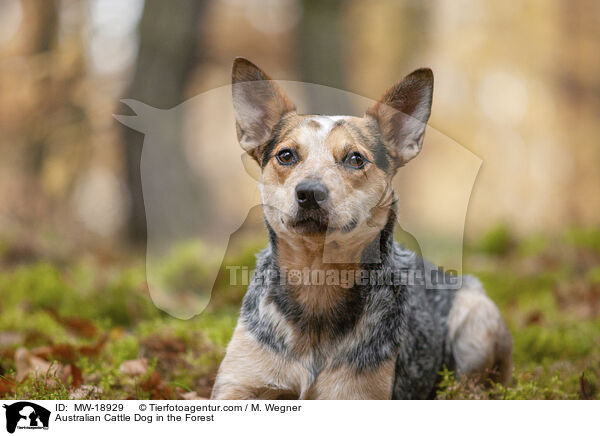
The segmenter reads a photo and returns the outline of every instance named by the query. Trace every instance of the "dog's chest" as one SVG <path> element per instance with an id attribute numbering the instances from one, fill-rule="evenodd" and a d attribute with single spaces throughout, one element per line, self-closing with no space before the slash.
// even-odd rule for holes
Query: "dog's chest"
<path id="1" fill-rule="evenodd" d="M 338 306 L 333 312 L 334 316 L 306 315 L 305 305 L 297 304 L 279 284 L 264 279 L 264 272 L 270 265 L 269 257 L 265 257 L 264 263 L 258 262 L 257 273 L 245 296 L 240 319 L 249 333 L 260 347 L 260 362 L 270 362 L 261 374 L 268 374 L 266 382 L 280 391 L 291 392 L 303 398 L 329 398 L 338 397 L 342 389 L 357 389 L 349 393 L 348 397 L 360 397 L 360 393 L 375 389 L 368 398 L 391 398 L 390 391 L 394 376 L 394 367 L 400 349 L 402 333 L 406 333 L 405 299 L 399 289 L 391 287 L 355 288 L 347 294 L 343 306 Z"/>
<path id="2" fill-rule="evenodd" d="M 326 354 L 321 350 L 312 350 L 302 355 L 285 355 L 268 351 L 271 356 L 273 367 L 266 371 L 270 376 L 267 382 L 273 392 L 272 396 L 277 398 L 279 393 L 300 399 L 370 398 L 389 399 L 391 395 L 394 373 L 394 367 L 395 359 L 390 359 L 375 366 L 364 372 L 359 371 L 347 361 L 349 350 L 346 344 L 328 345 Z"/>
<path id="3" fill-rule="evenodd" d="M 342 335 L 331 334 L 327 330 L 317 333 L 309 331 L 310 327 L 300 330 L 287 318 L 270 299 L 263 299 L 257 306 L 258 312 L 254 316 L 245 318 L 252 320 L 247 327 L 262 347 L 270 362 L 269 368 L 264 368 L 268 378 L 267 383 L 275 390 L 292 394 L 300 399 L 325 398 L 336 398 L 340 390 L 350 386 L 359 391 L 369 391 L 371 395 L 383 398 L 389 398 L 397 351 L 392 345 L 387 346 L 383 337 L 377 338 L 371 328 L 376 323 L 372 315 L 364 315 L 358 320 L 353 329 Z M 373 380 L 366 384 L 360 381 L 365 379 L 364 373 Z M 378 344 L 375 348 L 365 344 Z"/>

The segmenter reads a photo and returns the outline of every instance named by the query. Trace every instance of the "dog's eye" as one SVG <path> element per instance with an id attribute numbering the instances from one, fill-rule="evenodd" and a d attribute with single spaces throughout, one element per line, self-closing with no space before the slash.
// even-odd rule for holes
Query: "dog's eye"
<path id="1" fill-rule="evenodd" d="M 296 154 L 293 150 L 287 149 L 282 149 L 277 153 L 276 157 L 278 161 L 281 165 L 291 165 L 295 163 L 297 159 L 297 155 Z"/>
<path id="2" fill-rule="evenodd" d="M 363 155 L 358 152 L 352 152 L 348 154 L 344 160 L 344 163 L 350 167 L 354 169 L 359 169 L 363 168 L 366 164 L 367 160 Z"/>

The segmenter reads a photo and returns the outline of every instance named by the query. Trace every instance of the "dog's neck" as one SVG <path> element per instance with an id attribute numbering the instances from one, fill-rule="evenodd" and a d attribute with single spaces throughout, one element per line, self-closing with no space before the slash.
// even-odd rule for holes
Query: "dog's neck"
<path id="1" fill-rule="evenodd" d="M 381 268 L 387 263 L 393 247 L 393 230 L 395 222 L 394 208 L 390 208 L 387 223 L 371 241 L 364 241 L 351 247 L 338 247 L 337 250 L 345 250 L 352 262 L 325 262 L 322 254 L 327 247 L 326 238 L 305 240 L 303 244 L 287 238 L 278 238 L 267 223 L 271 239 L 272 260 L 279 271 L 278 277 L 271 283 L 269 299 L 273 301 L 292 328 L 293 336 L 292 351 L 300 355 L 317 351 L 326 344 L 337 341 L 350 333 L 362 315 L 368 290 L 363 284 L 356 283 L 356 272 Z M 315 279 L 325 280 L 324 284 L 311 284 Z M 374 264 L 369 261 L 378 255 L 380 261 Z M 302 282 L 308 274 L 308 284 Z M 340 279 L 339 283 L 335 282 L 335 278 Z M 333 276 L 334 282 L 328 280 Z"/>
<path id="2" fill-rule="evenodd" d="M 341 240 L 327 235 L 304 237 L 297 235 L 289 235 L 280 238 L 269 228 L 271 235 L 271 243 L 276 262 L 289 296 L 309 310 L 316 313 L 322 313 L 332 309 L 355 290 L 356 281 L 363 270 L 376 268 L 385 262 L 392 248 L 395 219 L 395 207 L 391 207 L 387 213 L 387 219 L 383 228 L 352 235 Z"/>

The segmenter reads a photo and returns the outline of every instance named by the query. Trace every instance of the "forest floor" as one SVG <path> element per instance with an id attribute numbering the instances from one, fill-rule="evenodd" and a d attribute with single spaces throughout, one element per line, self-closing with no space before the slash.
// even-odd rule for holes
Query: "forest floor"
<path id="1" fill-rule="evenodd" d="M 143 256 L 116 257 L 109 253 L 77 254 L 53 251 L 40 244 L 3 240 L 0 245 L 0 398 L 11 399 L 191 399 L 208 397 L 218 366 L 235 325 L 243 292 L 243 287 L 230 287 L 218 283 L 208 308 L 200 315 L 188 321 L 175 319 L 156 308 L 149 297 L 145 281 Z M 465 271 L 479 277 L 505 317 L 514 339 L 514 364 L 513 383 L 509 386 L 492 385 L 483 388 L 455 378 L 451 372 L 445 371 L 438 389 L 438 399 L 575 399 L 600 398 L 600 229 L 571 229 L 558 236 L 533 236 L 518 240 L 502 225 L 465 247 Z M 170 272 L 174 276 L 193 276 L 200 273 L 183 251 Z M 252 264 L 258 244 L 252 243 L 235 253 L 231 264 Z"/>

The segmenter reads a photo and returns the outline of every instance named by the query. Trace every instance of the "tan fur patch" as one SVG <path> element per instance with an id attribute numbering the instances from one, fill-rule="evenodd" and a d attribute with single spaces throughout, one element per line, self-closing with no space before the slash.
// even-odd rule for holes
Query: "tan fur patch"
<path id="1" fill-rule="evenodd" d="M 305 126 L 314 129 L 321 129 L 322 127 L 322 125 L 317 121 L 313 119 L 309 119 Z"/>

